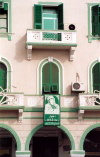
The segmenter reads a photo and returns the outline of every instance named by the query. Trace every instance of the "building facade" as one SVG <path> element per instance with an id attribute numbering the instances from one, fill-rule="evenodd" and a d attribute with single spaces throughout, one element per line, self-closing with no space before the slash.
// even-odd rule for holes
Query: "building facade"
<path id="1" fill-rule="evenodd" d="M 28 0 L 24 1 L 12 0 L 0 0 L 0 157 L 55 157 L 96 157 L 100 156 L 100 0 L 86 0 L 82 1 L 78 0 L 75 1 L 71 0 Z"/>

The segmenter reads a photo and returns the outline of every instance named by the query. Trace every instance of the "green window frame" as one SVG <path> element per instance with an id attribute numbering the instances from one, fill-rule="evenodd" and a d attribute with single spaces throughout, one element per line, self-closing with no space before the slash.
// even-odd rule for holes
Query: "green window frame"
<path id="1" fill-rule="evenodd" d="M 99 62 L 95 64 L 92 70 L 93 80 L 93 91 L 97 90 L 100 91 L 100 63 Z"/>
<path id="2" fill-rule="evenodd" d="M 0 0 L 0 37 L 5 37 L 9 39 L 7 40 L 11 40 L 12 30 L 11 14 L 11 0 Z"/>
<path id="3" fill-rule="evenodd" d="M 100 40 L 100 3 L 89 3 L 88 6 L 88 42 L 91 43 L 93 39 L 94 40 Z"/>
<path id="4" fill-rule="evenodd" d="M 57 66 L 57 65 L 51 62 L 48 63 L 47 63 L 43 66 L 42 73 L 42 94 L 59 94 L 59 70 Z"/>
<path id="5" fill-rule="evenodd" d="M 51 6 L 53 5 L 48 4 L 50 5 L 46 4 L 42 3 L 44 4 L 35 4 L 34 7 L 34 28 L 37 29 L 42 29 L 43 27 L 43 11 L 45 7 L 49 8 L 48 7 L 52 9 L 52 8 L 56 7 L 55 8 L 57 12 L 58 18 L 58 30 L 63 30 L 64 29 L 63 20 L 63 3 L 61 3 L 57 5 Z"/>

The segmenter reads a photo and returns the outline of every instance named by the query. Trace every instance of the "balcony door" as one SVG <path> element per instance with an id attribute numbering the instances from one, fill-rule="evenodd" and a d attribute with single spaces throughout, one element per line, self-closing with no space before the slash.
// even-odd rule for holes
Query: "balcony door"
<path id="1" fill-rule="evenodd" d="M 48 62 L 50 63 L 46 63 L 43 67 L 42 72 L 42 93 L 45 94 L 59 94 L 59 70 L 56 64 L 55 64 L 51 62 Z"/>
<path id="2" fill-rule="evenodd" d="M 42 17 L 43 15 L 42 20 L 43 20 L 42 23 L 42 29 L 47 30 L 58 30 L 58 15 L 56 9 L 47 7 L 48 8 L 43 8 L 43 12 Z"/>

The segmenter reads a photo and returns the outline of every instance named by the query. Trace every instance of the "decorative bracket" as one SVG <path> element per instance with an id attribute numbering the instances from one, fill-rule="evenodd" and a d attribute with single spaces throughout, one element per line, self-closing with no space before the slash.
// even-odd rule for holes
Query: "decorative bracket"
<path id="1" fill-rule="evenodd" d="M 21 123 L 22 123 L 23 117 L 23 109 L 19 109 L 18 122 Z"/>
<path id="2" fill-rule="evenodd" d="M 27 59 L 30 60 L 32 59 L 32 45 L 27 45 Z"/>
<path id="3" fill-rule="evenodd" d="M 76 49 L 76 47 L 71 47 L 70 50 L 70 55 L 69 60 L 72 61 L 74 60 L 74 53 Z"/>

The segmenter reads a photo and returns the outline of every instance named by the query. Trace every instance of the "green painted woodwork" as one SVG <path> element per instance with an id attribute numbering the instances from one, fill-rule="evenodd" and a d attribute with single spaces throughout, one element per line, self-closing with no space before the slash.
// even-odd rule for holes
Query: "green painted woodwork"
<path id="1" fill-rule="evenodd" d="M 63 4 L 60 3 L 59 5 L 55 7 L 49 6 L 48 7 L 44 5 L 39 4 L 35 4 L 34 7 L 34 28 L 38 29 L 51 30 L 63 29 Z"/>
<path id="2" fill-rule="evenodd" d="M 11 36 L 12 36 L 12 16 L 11 16 L 11 0 L 1 0 L 1 2 L 3 2 L 4 5 L 3 5 L 3 8 L 1 8 L 5 10 L 7 16 L 6 16 L 6 19 L 5 20 L 6 20 L 6 27 L 2 28 L 2 30 L 0 31 L 0 37 L 3 37 L 3 38 L 8 38 L 9 41 L 11 40 Z M 7 19 L 7 20 L 6 20 Z"/>
<path id="3" fill-rule="evenodd" d="M 50 63 L 46 63 L 43 67 L 42 72 L 42 83 L 43 93 L 53 93 L 51 94 L 55 93 L 58 94 L 59 90 L 59 71 L 57 66 L 53 63 L 49 62 Z"/>
<path id="4" fill-rule="evenodd" d="M 5 124 L 0 124 L 0 128 L 6 129 L 8 131 L 12 134 L 16 141 L 17 147 L 17 151 L 20 151 L 21 149 L 21 142 L 19 137 L 15 131 L 9 126 Z"/>
<path id="5" fill-rule="evenodd" d="M 28 136 L 25 143 L 25 150 L 28 151 L 29 149 L 30 142 L 32 138 L 38 130 L 42 128 L 43 126 L 43 124 L 41 124 L 39 125 L 32 129 L 32 130 Z M 61 125 L 57 127 L 60 128 L 62 131 L 66 132 L 65 133 L 68 137 L 71 143 L 71 147 L 74 151 L 75 149 L 75 142 L 73 137 L 68 129 Z"/>
<path id="6" fill-rule="evenodd" d="M 81 137 L 79 145 L 79 149 L 82 150 L 83 150 L 83 147 L 85 139 L 88 133 L 94 129 L 99 127 L 100 129 L 100 123 L 97 123 L 92 125 L 86 129 Z"/>
<path id="7" fill-rule="evenodd" d="M 100 7 L 98 8 L 97 9 L 95 13 L 95 10 L 97 6 L 99 6 L 100 3 L 88 3 L 88 19 L 87 17 L 88 21 L 88 42 L 91 43 L 93 39 L 94 40 L 100 40 L 100 35 L 97 35 L 100 33 L 100 30 L 99 27 L 100 29 L 99 24 L 99 18 L 98 18 L 100 16 Z M 98 12 L 98 17 L 97 16 L 97 10 Z M 95 14 L 96 16 L 97 17 L 94 16 Z M 97 25 L 98 22 L 98 27 Z M 98 30 L 98 34 L 97 33 Z"/>
<path id="8" fill-rule="evenodd" d="M 34 7 L 34 28 L 39 29 L 43 28 L 42 27 L 42 6 L 38 4 L 39 5 L 35 4 Z"/>
<path id="9" fill-rule="evenodd" d="M 1 57 L 0 62 L 1 63 L 5 65 L 7 69 L 7 85 L 6 83 L 7 91 L 8 89 L 10 93 L 11 87 L 11 67 L 9 63 L 6 59 Z"/>
<path id="10" fill-rule="evenodd" d="M 1 8 L 0 9 L 0 33 L 4 33 L 8 32 L 8 3 L 4 3 L 3 7 Z"/>
<path id="11" fill-rule="evenodd" d="M 6 89 L 7 85 L 7 69 L 5 65 L 1 63 L 0 64 L 0 87 L 2 87 L 2 89 Z M 1 88 L 0 90 L 1 92 Z"/>
<path id="12" fill-rule="evenodd" d="M 48 59 L 44 59 L 39 65 L 38 70 L 38 74 L 37 79 L 38 77 L 37 86 L 38 87 L 37 90 L 38 94 L 42 94 L 42 81 L 43 83 L 42 79 L 43 77 L 42 76 L 42 72 L 43 66 L 47 63 L 49 63 Z M 63 80 L 63 74 L 62 67 L 59 61 L 53 58 L 53 61 L 50 63 L 54 63 L 58 68 L 59 74 L 59 79 L 58 83 L 59 81 L 59 87 L 58 85 L 59 89 L 59 94 L 63 94 L 63 83 L 62 78 Z"/>
<path id="13" fill-rule="evenodd" d="M 88 91 L 89 93 L 93 93 L 93 67 L 96 66 L 94 65 L 100 61 L 96 60 L 93 62 L 92 63 L 89 67 L 89 82 L 88 80 L 89 84 L 88 87 L 89 85 L 88 89 L 90 89 Z"/>
<path id="14" fill-rule="evenodd" d="M 92 70 L 93 80 L 93 90 L 97 90 L 100 91 L 100 63 L 96 63 Z"/>
<path id="15" fill-rule="evenodd" d="M 99 21 L 100 17 L 100 9 L 99 5 L 95 5 L 97 6 L 93 6 L 92 9 L 92 34 L 93 36 L 98 35 L 99 37 L 100 33 L 100 19 Z"/>
<path id="16" fill-rule="evenodd" d="M 63 30 L 64 29 L 63 20 L 63 4 L 60 4 L 58 7 L 58 28 L 59 30 Z"/>
<path id="17" fill-rule="evenodd" d="M 43 23 L 42 24 L 42 29 L 47 30 L 57 30 L 58 28 L 58 17 L 57 13 L 56 8 L 43 7 L 45 8 L 43 8 L 42 19 Z"/>
<path id="18" fill-rule="evenodd" d="M 61 33 L 50 33 L 44 32 L 43 35 L 43 40 L 48 40 L 61 41 Z"/>

